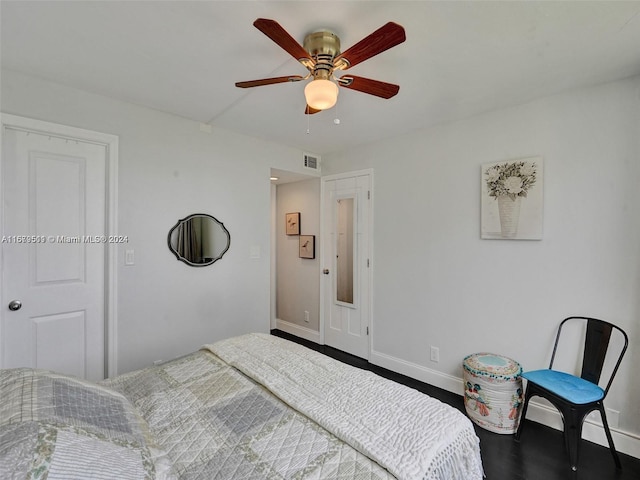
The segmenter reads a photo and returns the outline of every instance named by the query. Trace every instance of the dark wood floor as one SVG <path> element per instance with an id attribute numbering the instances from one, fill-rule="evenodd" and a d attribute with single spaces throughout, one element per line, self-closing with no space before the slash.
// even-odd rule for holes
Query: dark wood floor
<path id="1" fill-rule="evenodd" d="M 562 433 L 556 430 L 534 422 L 526 421 L 520 443 L 516 442 L 512 435 L 496 434 L 475 426 L 476 432 L 479 438 L 486 480 L 640 480 L 640 459 L 620 453 L 623 470 L 616 469 L 609 449 L 593 443 L 583 440 L 581 446 L 579 468 L 576 473 L 570 471 L 564 449 Z M 381 376 L 406 385 L 449 404 L 464 412 L 463 397 L 371 364 L 364 360 L 327 346 L 322 346 L 278 330 L 272 330 L 272 334 L 291 340 L 351 365 L 372 371 Z"/>

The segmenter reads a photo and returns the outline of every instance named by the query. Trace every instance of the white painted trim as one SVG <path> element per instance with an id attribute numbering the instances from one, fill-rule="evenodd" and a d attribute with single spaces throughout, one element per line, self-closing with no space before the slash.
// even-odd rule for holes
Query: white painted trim
<path id="1" fill-rule="evenodd" d="M 4 113 L 0 113 L 0 132 L 4 132 L 5 127 L 76 139 L 105 146 L 107 153 L 106 189 L 107 193 L 106 230 L 108 235 L 117 235 L 118 205 L 117 195 L 118 189 L 118 162 L 119 140 L 117 136 L 89 130 Z M 105 338 L 105 373 L 107 377 L 117 375 L 117 286 L 118 244 L 110 243 L 106 251 L 105 272 L 105 309 L 106 313 Z M 4 212 L 0 210 L 0 231 L 2 228 L 2 216 Z M 0 306 L 4 300 L 0 297 Z M 0 145 L 2 145 L 2 138 L 0 138 Z"/>
<path id="2" fill-rule="evenodd" d="M 359 176 L 369 175 L 372 176 L 374 172 L 373 168 L 364 169 L 360 170 L 341 173 L 322 176 L 321 179 L 323 181 L 328 181 L 337 180 Z"/>
<path id="3" fill-rule="evenodd" d="M 108 271 L 106 297 L 107 319 L 107 359 L 105 376 L 108 378 L 118 375 L 118 357 L 117 352 L 118 324 L 117 320 L 118 294 L 117 276 L 118 270 L 118 254 L 119 244 L 111 243 L 108 249 L 106 262 Z M 108 153 L 107 187 L 108 191 L 107 208 L 107 231 L 114 235 L 118 235 L 118 180 L 119 150 L 119 137 L 109 134 Z"/>
<path id="4" fill-rule="evenodd" d="M 435 370 L 394 357 L 374 350 L 371 352 L 370 363 L 407 376 L 418 380 L 433 386 L 458 394 L 462 396 L 464 392 L 464 384 L 462 379 L 457 377 L 442 373 Z"/>
<path id="5" fill-rule="evenodd" d="M 464 391 L 464 383 L 462 378 L 446 374 L 376 351 L 372 351 L 370 358 L 371 363 L 432 385 L 462 396 Z M 561 415 L 555 408 L 533 401 L 529 404 L 527 419 L 540 423 L 561 431 L 563 427 Z M 617 451 L 630 455 L 636 458 L 640 458 L 640 436 L 617 428 L 610 427 Z M 583 426 L 583 439 L 590 441 L 608 448 L 607 442 L 603 427 L 597 422 L 587 419 Z M 526 442 L 526 427 L 522 439 Z"/>
<path id="6" fill-rule="evenodd" d="M 325 238 L 325 226 L 324 228 L 327 213 L 325 207 L 325 185 L 327 177 L 321 177 L 320 192 L 320 212 L 319 231 L 318 235 L 319 243 L 316 247 L 319 254 L 320 275 L 324 275 L 323 271 L 326 267 Z M 320 277 L 319 314 L 319 320 L 318 324 L 319 336 L 319 343 L 324 346 L 325 336 L 325 321 L 324 321 L 326 313 L 325 302 L 325 296 L 327 295 L 324 278 Z"/>
<path id="7" fill-rule="evenodd" d="M 276 319 L 276 328 L 282 331 L 296 336 L 313 342 L 322 345 L 320 332 L 292 323 L 280 319 Z"/>
<path id="8" fill-rule="evenodd" d="M 270 223 L 270 306 L 270 329 L 277 328 L 277 243 L 277 188 L 275 184 L 270 184 L 270 212 L 271 216 Z"/>

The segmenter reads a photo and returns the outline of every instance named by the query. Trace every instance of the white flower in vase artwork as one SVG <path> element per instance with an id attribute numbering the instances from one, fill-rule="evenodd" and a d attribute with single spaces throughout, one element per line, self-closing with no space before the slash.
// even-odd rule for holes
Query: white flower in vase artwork
<path id="1" fill-rule="evenodd" d="M 537 239 L 541 238 L 542 204 L 541 185 L 537 188 L 542 168 L 542 158 L 537 158 L 496 163 L 483 166 L 483 201 L 482 238 L 502 238 L 509 239 L 518 238 Z M 519 232 L 523 219 L 521 218 L 522 202 L 528 197 L 530 192 L 540 191 L 533 202 L 537 205 L 526 205 L 525 210 L 535 213 L 535 234 L 525 233 L 522 236 Z M 498 211 L 499 228 L 492 228 L 487 225 L 490 219 L 484 217 L 490 216 L 491 202 L 493 205 L 492 211 Z M 486 202 L 485 196 L 489 199 L 490 203 Z"/>

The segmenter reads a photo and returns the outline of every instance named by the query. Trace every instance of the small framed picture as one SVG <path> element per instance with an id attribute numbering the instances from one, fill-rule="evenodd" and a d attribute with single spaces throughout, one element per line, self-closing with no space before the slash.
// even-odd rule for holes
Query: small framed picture
<path id="1" fill-rule="evenodd" d="M 300 235 L 299 240 L 299 258 L 315 259 L 315 235 Z"/>
<path id="2" fill-rule="evenodd" d="M 293 213 L 286 213 L 286 235 L 300 235 L 300 212 L 295 212 Z"/>

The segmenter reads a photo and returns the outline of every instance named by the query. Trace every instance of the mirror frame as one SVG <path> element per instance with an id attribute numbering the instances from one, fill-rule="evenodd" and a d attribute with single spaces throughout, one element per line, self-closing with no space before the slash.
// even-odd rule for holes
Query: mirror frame
<path id="1" fill-rule="evenodd" d="M 202 213 L 195 213 L 177 221 L 175 225 L 170 229 L 167 237 L 167 241 L 169 249 L 176 257 L 180 261 L 190 266 L 197 267 L 202 267 L 211 265 L 217 261 L 220 260 L 230 247 L 230 233 L 223 223 L 211 215 Z M 195 217 L 205 217 L 210 219 L 220 226 L 227 237 L 227 245 L 221 253 L 210 261 L 205 263 L 195 263 L 180 255 L 171 243 L 172 234 L 181 224 Z"/>

